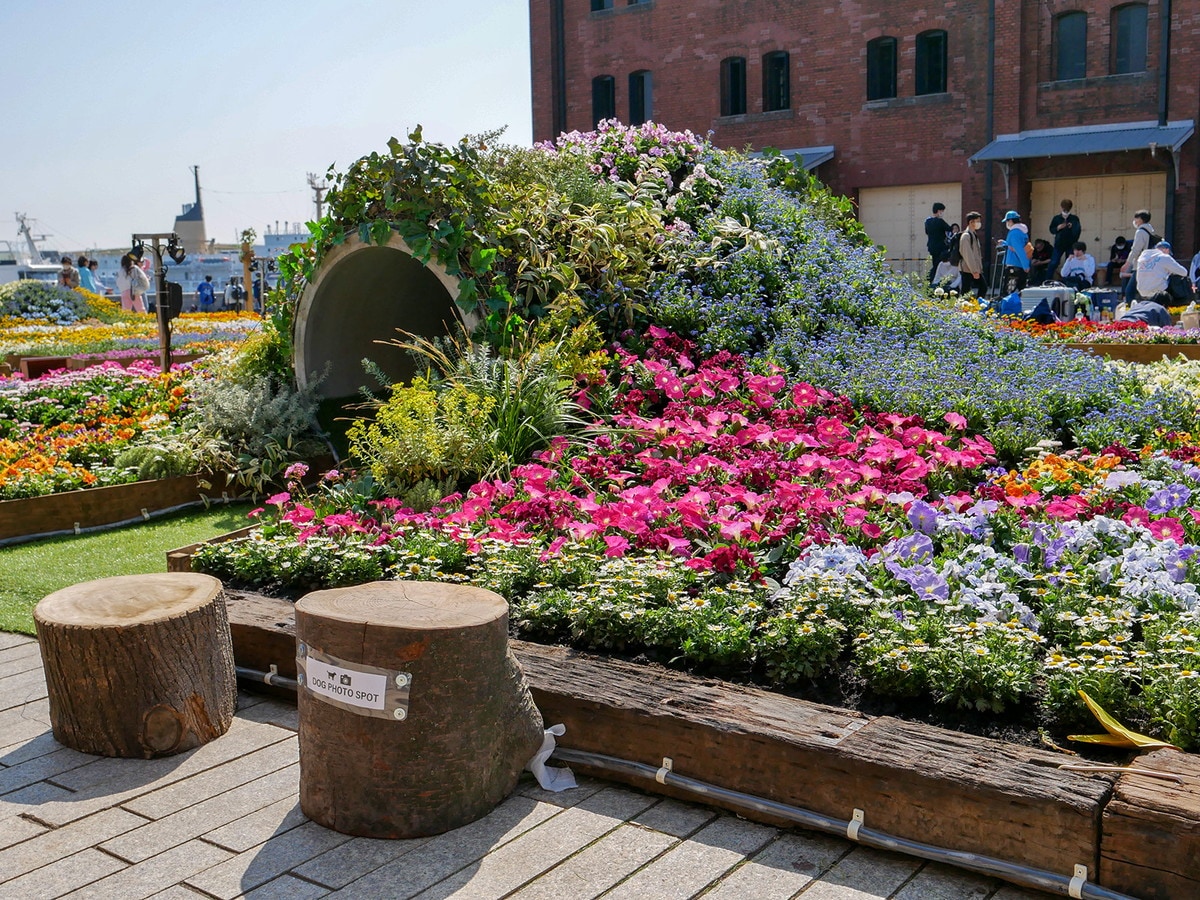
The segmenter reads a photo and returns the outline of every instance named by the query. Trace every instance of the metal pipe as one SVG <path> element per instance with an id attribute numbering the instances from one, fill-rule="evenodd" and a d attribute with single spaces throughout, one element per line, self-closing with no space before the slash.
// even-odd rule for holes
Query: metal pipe
<path id="1" fill-rule="evenodd" d="M 1075 896 L 1088 900 L 1137 900 L 1132 897 L 1086 881 L 1075 886 L 1077 893 L 1073 893 L 1072 877 L 977 854 L 946 849 L 890 835 L 864 826 L 852 827 L 853 820 L 844 820 L 786 804 L 757 797 L 679 775 L 672 771 L 600 754 L 558 747 L 552 757 L 562 762 L 585 765 L 602 770 L 637 776 L 685 791 L 698 797 L 721 800 L 736 806 L 793 822 L 805 828 L 845 838 L 853 831 L 857 842 L 871 847 L 905 854 L 966 869 L 977 873 L 996 876 L 1017 884 L 1065 896 Z"/>
<path id="2" fill-rule="evenodd" d="M 276 666 L 272 665 L 270 671 L 266 672 L 247 667 L 235 666 L 236 675 L 239 680 L 251 684 L 265 684 L 298 693 L 298 682 L 294 679 L 279 675 Z"/>
<path id="3" fill-rule="evenodd" d="M 553 58 L 552 97 L 553 109 L 553 120 L 551 141 L 567 130 L 566 64 L 564 0 L 552 0 L 552 43 L 551 50 Z"/>
<path id="4" fill-rule="evenodd" d="M 995 48 L 996 26 L 996 0 L 989 0 L 987 25 L 988 37 L 986 102 L 986 131 L 985 146 L 995 140 Z M 995 175 L 995 163 L 989 160 L 985 163 L 984 204 L 984 246 L 993 246 L 993 224 L 994 214 L 993 183 Z"/>

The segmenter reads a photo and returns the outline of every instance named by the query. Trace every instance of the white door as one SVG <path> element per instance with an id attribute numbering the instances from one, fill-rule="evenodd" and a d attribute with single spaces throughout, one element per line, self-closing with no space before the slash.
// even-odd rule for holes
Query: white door
<path id="1" fill-rule="evenodd" d="M 929 216 L 934 202 L 945 203 L 946 209 L 943 215 L 947 222 L 962 224 L 962 187 L 960 182 L 859 189 L 858 218 L 873 242 L 884 247 L 887 260 L 894 271 L 928 273 L 929 261 L 923 222 Z"/>
<path id="2" fill-rule="evenodd" d="M 1098 270 L 1106 266 L 1110 248 L 1118 235 L 1131 241 L 1133 234 L 1132 217 L 1140 208 L 1150 211 L 1156 231 L 1161 234 L 1166 195 L 1166 174 L 1161 172 L 1128 175 L 1079 178 L 1033 180 L 1031 193 L 1032 219 L 1030 223 L 1031 239 L 1041 237 L 1050 240 L 1049 224 L 1054 215 L 1059 214 L 1062 199 L 1072 199 L 1074 213 L 1081 219 L 1081 240 L 1088 245 L 1088 252 L 1096 258 Z"/>

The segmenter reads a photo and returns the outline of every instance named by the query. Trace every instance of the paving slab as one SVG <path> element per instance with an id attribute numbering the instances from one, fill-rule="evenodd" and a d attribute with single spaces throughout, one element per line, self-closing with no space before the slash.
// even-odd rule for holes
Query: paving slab
<path id="1" fill-rule="evenodd" d="M 30 636 L 12 633 L 0 632 L 0 650 L 6 650 L 10 648 L 26 645 L 32 645 L 36 646 L 36 640 Z"/>
<path id="2" fill-rule="evenodd" d="M 138 862 L 192 839 L 208 834 L 225 825 L 242 819 L 274 803 L 295 798 L 299 783 L 299 766 L 294 765 L 217 796 L 202 801 L 163 818 L 147 823 L 101 845 L 102 849 L 129 862 Z"/>
<path id="3" fill-rule="evenodd" d="M 777 830 L 730 816 L 721 816 L 696 833 L 692 838 L 676 846 L 624 881 L 604 896 L 613 900 L 688 900 L 715 882 L 749 856 L 754 855 L 775 837 Z"/>
<path id="4" fill-rule="evenodd" d="M 561 900 L 566 897 L 588 900 L 598 897 L 676 843 L 676 839 L 667 834 L 624 823 L 580 852 L 513 894 L 513 900 Z M 739 900 L 749 897 L 759 895 L 741 894 Z"/>
<path id="5" fill-rule="evenodd" d="M 348 841 L 351 837 L 327 829 L 313 822 L 306 823 L 277 836 L 220 864 L 187 879 L 189 885 L 223 900 L 230 900 L 275 878 L 329 850 Z"/>
<path id="6" fill-rule="evenodd" d="M 11 880 L 36 869 L 100 844 L 115 836 L 139 827 L 146 821 L 142 818 L 120 809 L 109 809 L 57 829 L 45 831 L 35 837 L 0 851 L 0 883 Z"/>
<path id="7" fill-rule="evenodd" d="M 112 875 L 88 885 L 72 895 L 72 900 L 141 900 L 174 885 L 198 872 L 221 863 L 229 858 L 229 852 L 200 841 L 192 841 L 136 865 L 125 867 Z"/>
<path id="8" fill-rule="evenodd" d="M 307 823 L 308 819 L 302 814 L 297 796 L 290 795 L 255 812 L 205 834 L 205 840 L 234 852 L 241 852 L 264 843 L 270 839 Z"/>
<path id="9" fill-rule="evenodd" d="M 705 900 L 743 900 L 750 897 L 759 900 L 788 900 L 821 876 L 851 851 L 851 847 L 847 842 L 819 835 L 785 834 L 780 835 L 745 863 L 732 871 L 711 891 L 705 895 Z"/>
<path id="10" fill-rule="evenodd" d="M 0 796 L 43 780 L 52 778 L 70 770 L 94 761 L 96 757 L 60 746 L 55 751 L 0 769 Z"/>
<path id="11" fill-rule="evenodd" d="M 123 868 L 125 864 L 95 849 L 86 849 L 42 867 L 0 885 L 0 900 L 32 900 L 36 898 L 55 898 L 70 894 L 76 896 L 75 892 L 87 885 Z"/>

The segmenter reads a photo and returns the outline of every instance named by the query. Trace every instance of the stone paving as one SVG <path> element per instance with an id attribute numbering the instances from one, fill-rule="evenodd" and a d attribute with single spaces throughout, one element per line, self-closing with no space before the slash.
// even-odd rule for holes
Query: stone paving
<path id="1" fill-rule="evenodd" d="M 307 821 L 298 806 L 298 756 L 295 707 L 252 695 L 241 695 L 237 716 L 228 734 L 193 752 L 159 760 L 116 760 L 82 754 L 58 745 L 50 735 L 45 683 L 36 642 L 24 636 L 0 633 L 0 898 L 170 898 L 369 898 L 571 900 L 680 900 L 701 896 L 709 900 L 871 900 L 1034 900 L 1047 896 L 956 870 L 810 833 L 767 827 L 724 814 L 591 779 L 581 779 L 580 788 L 558 794 L 543 792 L 527 776 L 515 794 L 488 816 L 453 832 L 426 839 L 387 841 L 348 837 Z"/>

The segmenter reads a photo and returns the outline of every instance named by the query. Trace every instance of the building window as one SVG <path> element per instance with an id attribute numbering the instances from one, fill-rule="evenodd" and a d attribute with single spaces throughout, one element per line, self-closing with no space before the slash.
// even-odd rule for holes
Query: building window
<path id="1" fill-rule="evenodd" d="M 650 72 L 645 69 L 629 74 L 629 116 L 631 125 L 640 125 L 653 117 L 652 91 L 652 77 Z"/>
<path id="2" fill-rule="evenodd" d="M 1138 3 L 1121 6 L 1112 11 L 1112 74 L 1123 74 L 1140 72 L 1146 70 L 1147 56 L 1147 5 Z"/>
<path id="3" fill-rule="evenodd" d="M 592 79 L 592 119 L 594 128 L 601 120 L 616 118 L 615 97 L 615 80 L 612 76 L 604 75 Z"/>
<path id="4" fill-rule="evenodd" d="M 915 94 L 920 95 L 946 92 L 947 86 L 947 33 L 943 30 L 933 30 L 920 33 L 916 39 L 916 55 Z"/>
<path id="5" fill-rule="evenodd" d="M 600 11 L 610 9 L 612 9 L 614 0 L 591 0 L 591 11 Z"/>
<path id="6" fill-rule="evenodd" d="M 1084 11 L 1063 13 L 1055 21 L 1056 66 L 1055 73 L 1055 80 L 1083 79 L 1086 75 L 1086 45 L 1087 15 Z"/>
<path id="7" fill-rule="evenodd" d="M 763 56 L 763 93 L 764 111 L 784 110 L 790 108 L 790 56 L 786 51 L 776 51 Z"/>
<path id="8" fill-rule="evenodd" d="M 867 100 L 874 100 L 894 98 L 897 94 L 897 42 L 895 37 L 879 37 L 867 43 Z"/>
<path id="9" fill-rule="evenodd" d="M 746 61 L 744 57 L 728 57 L 721 62 L 720 79 L 721 116 L 740 115 L 746 113 Z"/>

